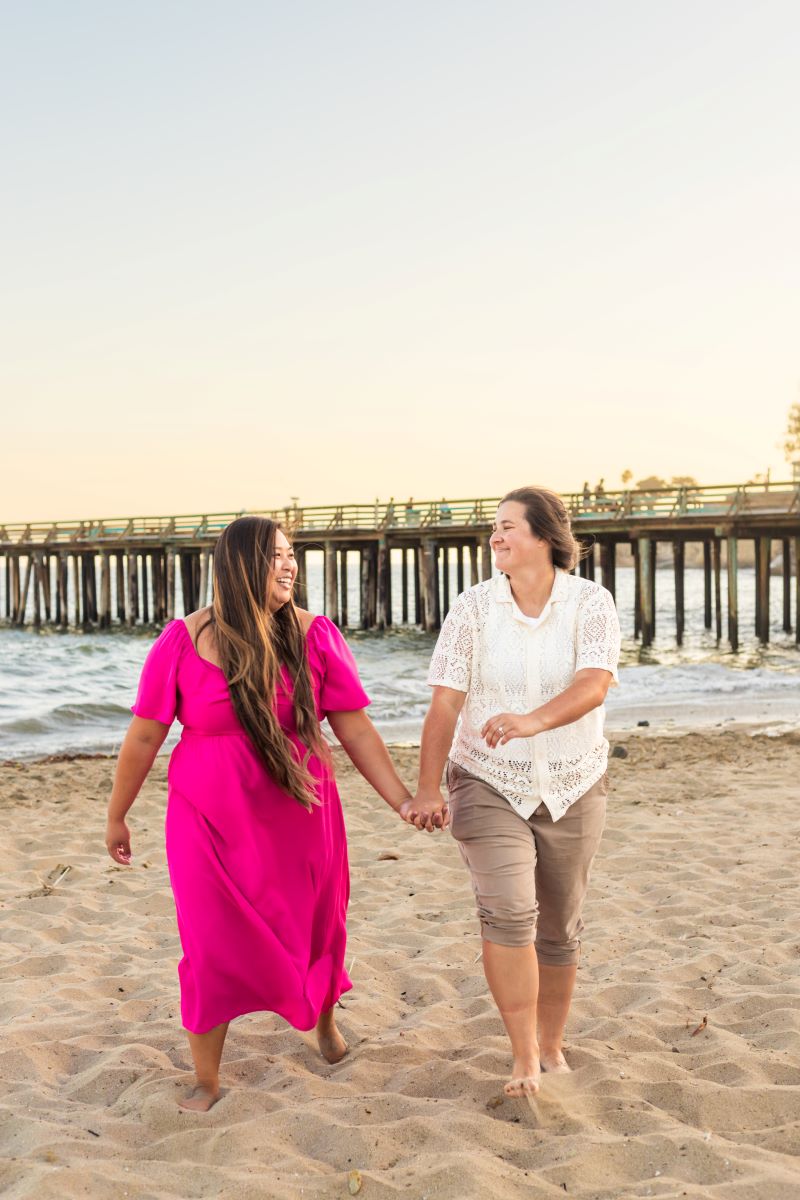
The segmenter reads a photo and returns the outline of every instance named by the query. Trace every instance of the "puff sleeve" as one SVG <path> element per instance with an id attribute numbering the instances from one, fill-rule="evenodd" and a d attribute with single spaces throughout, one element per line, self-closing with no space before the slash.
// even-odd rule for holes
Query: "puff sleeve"
<path id="1" fill-rule="evenodd" d="M 466 693 L 470 691 L 477 638 L 477 627 L 470 609 L 474 607 L 474 598 L 467 592 L 459 596 L 448 613 L 442 625 L 430 664 L 427 682 L 430 687 L 443 686 Z"/>
<path id="2" fill-rule="evenodd" d="M 171 725 L 176 715 L 177 703 L 177 678 L 179 661 L 185 638 L 180 626 L 182 622 L 176 620 L 167 625 L 150 649 L 141 672 L 136 699 L 131 709 L 134 715 L 144 719 L 157 721 L 165 725 Z"/>
<path id="3" fill-rule="evenodd" d="M 328 712 L 353 711 L 364 708 L 371 702 L 361 683 L 354 657 L 338 628 L 327 617 L 319 616 L 313 623 L 309 636 L 313 643 L 310 647 L 320 679 L 318 701 L 322 716 Z"/>
<path id="4" fill-rule="evenodd" d="M 577 617 L 575 671 L 590 668 L 601 668 L 611 673 L 613 684 L 618 684 L 618 666 L 621 638 L 618 615 L 613 598 L 608 590 L 599 585 L 589 590 L 580 604 Z"/>

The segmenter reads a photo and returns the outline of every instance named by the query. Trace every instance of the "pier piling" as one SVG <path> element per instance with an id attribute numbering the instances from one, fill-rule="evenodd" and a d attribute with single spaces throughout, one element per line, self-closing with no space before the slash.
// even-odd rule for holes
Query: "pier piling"
<path id="1" fill-rule="evenodd" d="M 685 622 L 685 543 L 677 540 L 673 543 L 673 559 L 675 590 L 676 639 L 678 647 L 683 645 Z"/>
<path id="2" fill-rule="evenodd" d="M 173 548 L 168 548 L 166 555 L 166 591 L 167 609 L 166 618 L 168 622 L 172 621 L 175 617 L 175 552 Z"/>
<path id="3" fill-rule="evenodd" d="M 634 571 L 634 639 L 637 640 L 641 637 L 641 580 L 640 549 L 639 540 L 637 537 L 632 544 L 632 552 Z"/>
<path id="4" fill-rule="evenodd" d="M 337 627 L 340 623 L 337 571 L 337 559 L 335 543 L 326 540 L 324 547 L 324 613 Z"/>
<path id="5" fill-rule="evenodd" d="M 481 539 L 481 573 L 483 582 L 491 577 L 493 569 L 493 558 L 489 536 Z"/>
<path id="6" fill-rule="evenodd" d="M 386 538 L 382 537 L 378 542 L 376 561 L 377 587 L 377 629 L 388 629 L 392 623 L 392 599 L 390 555 Z"/>
<path id="7" fill-rule="evenodd" d="M 712 561 L 714 585 L 714 605 L 716 638 L 717 644 L 722 640 L 722 612 L 721 589 L 721 539 L 715 536 L 712 543 Z"/>
<path id="8" fill-rule="evenodd" d="M 22 587 L 21 598 L 21 602 L 18 615 L 18 624 L 23 624 L 27 606 L 27 601 L 33 570 L 33 558 L 31 553 L 27 557 L 24 581 Z"/>
<path id="9" fill-rule="evenodd" d="M 99 613 L 99 621 L 101 628 L 109 627 L 111 618 L 110 566 L 109 555 L 106 551 L 101 553 L 101 579 Z"/>
<path id="10" fill-rule="evenodd" d="M 408 623 L 409 605 L 408 589 L 409 579 L 408 561 L 409 551 L 405 546 L 401 551 L 401 620 L 404 625 Z"/>
<path id="11" fill-rule="evenodd" d="M 422 587 L 424 614 L 424 626 L 427 631 L 434 631 L 440 627 L 440 610 L 438 568 L 436 543 L 431 539 L 426 539 L 423 545 L 422 558 L 423 562 L 422 577 Z"/>
<path id="12" fill-rule="evenodd" d="M 42 571 L 41 556 L 40 552 L 33 552 L 32 561 L 33 611 L 33 623 L 35 628 L 41 627 L 41 575 Z"/>
<path id="13" fill-rule="evenodd" d="M 770 569 L 771 539 L 759 536 L 756 540 L 756 634 L 763 645 L 769 644 L 770 634 L 769 622 L 770 606 Z"/>
<path id="14" fill-rule="evenodd" d="M 653 604 L 654 598 L 654 565 L 652 553 L 653 543 L 649 537 L 645 536 L 638 539 L 639 610 L 640 614 L 639 625 L 643 647 L 648 647 L 652 644 L 654 633 Z"/>
<path id="15" fill-rule="evenodd" d="M 67 557 L 64 552 L 58 551 L 56 558 L 56 609 L 55 622 L 62 629 L 67 628 L 68 624 L 67 600 L 68 566 Z"/>
<path id="16" fill-rule="evenodd" d="M 130 626 L 135 625 L 138 615 L 138 582 L 136 566 L 136 554 L 132 549 L 128 551 L 127 562 L 127 602 L 126 607 L 127 621 Z M 181 554 L 181 566 L 183 575 L 184 557 Z M 186 593 L 184 585 L 184 598 Z"/>
<path id="17" fill-rule="evenodd" d="M 348 549 L 345 547 L 339 551 L 339 606 L 341 627 L 346 628 L 349 624 L 348 599 Z"/>
<path id="18" fill-rule="evenodd" d="M 738 539 L 734 536 L 729 536 L 727 540 L 727 575 L 728 607 L 728 638 L 732 650 L 737 651 L 739 647 L 738 602 Z"/>
<path id="19" fill-rule="evenodd" d="M 52 597 L 51 580 L 51 555 L 45 553 L 41 559 L 41 576 L 44 606 L 45 621 L 49 624 L 52 618 L 52 605 L 51 601 Z"/>
<path id="20" fill-rule="evenodd" d="M 657 560 L 658 544 L 656 539 L 651 539 L 650 546 L 650 569 L 649 573 L 650 589 L 650 602 L 649 606 L 650 616 L 650 635 L 651 643 L 655 636 L 656 626 L 656 590 L 657 568 Z"/>
<path id="21" fill-rule="evenodd" d="M 441 572 L 442 590 L 442 618 L 445 618 L 450 608 L 450 555 L 449 547 L 446 543 L 441 549 L 442 568 Z"/>
<path id="22" fill-rule="evenodd" d="M 478 562 L 479 552 L 479 545 L 477 541 L 472 541 L 469 546 L 470 570 L 470 586 L 476 586 L 480 581 Z"/>
<path id="23" fill-rule="evenodd" d="M 142 620 L 144 624 L 150 624 L 150 602 L 149 593 L 150 573 L 148 569 L 148 555 L 145 551 L 140 557 L 141 579 L 140 584 L 141 610 Z"/>
<path id="24" fill-rule="evenodd" d="M 602 585 L 611 593 L 612 597 L 616 598 L 616 543 L 612 541 L 603 541 L 600 545 L 600 565 Z"/>

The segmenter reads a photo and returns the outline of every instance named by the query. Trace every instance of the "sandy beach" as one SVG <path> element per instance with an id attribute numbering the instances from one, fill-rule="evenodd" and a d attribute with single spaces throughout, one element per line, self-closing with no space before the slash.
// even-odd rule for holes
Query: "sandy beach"
<path id="1" fill-rule="evenodd" d="M 358 1193 L 365 1198 L 562 1197 L 706 1197 L 757 1200 L 800 1198 L 800 815 L 797 808 L 800 736 L 766 737 L 725 731 L 675 738 L 641 735 L 615 739 L 628 753 L 611 761 L 609 818 L 585 913 L 584 951 L 566 1049 L 573 1075 L 546 1078 L 536 1105 L 502 1098 L 510 1054 L 477 960 L 480 945 L 468 880 L 451 837 L 423 835 L 401 825 L 338 756 L 350 841 L 353 888 L 348 959 L 355 986 L 338 1014 L 352 1053 L 334 1068 L 317 1056 L 312 1041 L 269 1013 L 245 1017 L 231 1027 L 223 1067 L 224 1097 L 206 1117 L 182 1112 L 174 1105 L 191 1065 L 178 1014 L 178 943 L 163 850 L 166 761 L 159 760 L 132 814 L 135 867 L 115 868 L 102 847 L 104 808 L 114 763 L 106 758 L 0 767 L 0 864 L 2 868 L 2 1124 L 0 1128 L 0 1192 L 10 1198 L 332 1198 Z M 401 772 L 412 781 L 417 751 L 396 749 Z"/>

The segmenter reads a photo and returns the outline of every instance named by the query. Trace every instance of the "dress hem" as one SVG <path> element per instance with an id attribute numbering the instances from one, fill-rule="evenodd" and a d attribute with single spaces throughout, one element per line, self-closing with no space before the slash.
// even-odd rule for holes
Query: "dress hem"
<path id="1" fill-rule="evenodd" d="M 205 1029 L 199 1030 L 190 1028 L 182 1021 L 184 1030 L 196 1036 L 201 1036 L 210 1032 L 219 1025 L 231 1022 L 241 1017 L 258 1013 L 272 1013 L 287 1021 L 295 1029 L 304 1033 L 314 1028 L 323 1010 L 321 1009 L 317 1017 L 309 1025 L 296 1024 L 287 1013 L 279 1008 L 265 1008 L 261 1009 L 247 1009 L 243 1011 L 237 1010 L 230 1015 L 223 1016 Z M 340 988 L 330 1007 L 334 1007 L 342 995 L 352 990 L 353 985 L 350 981 L 346 986 Z"/>

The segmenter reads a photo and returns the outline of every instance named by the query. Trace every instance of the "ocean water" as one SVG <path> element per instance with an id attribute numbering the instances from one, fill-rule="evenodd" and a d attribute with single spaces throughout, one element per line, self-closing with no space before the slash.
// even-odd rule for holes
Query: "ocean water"
<path id="1" fill-rule="evenodd" d="M 739 593 L 741 650 L 735 655 L 703 627 L 703 572 L 691 569 L 686 572 L 686 627 L 684 647 L 675 647 L 672 572 L 667 569 L 657 571 L 656 641 L 646 652 L 633 639 L 633 571 L 624 567 L 617 572 L 617 601 L 624 638 L 620 688 L 610 691 L 607 707 L 609 729 L 626 730 L 648 720 L 652 731 L 720 726 L 738 722 L 775 732 L 800 726 L 800 655 L 793 636 L 782 632 L 781 580 L 772 579 L 770 647 L 759 647 L 754 635 L 754 571 L 741 570 Z M 0 632 L 0 759 L 22 760 L 63 753 L 115 752 L 125 732 L 141 666 L 156 631 L 145 629 L 84 633 L 2 628 Z M 383 633 L 346 631 L 366 688 L 372 699 L 371 715 L 386 741 L 417 742 L 430 694 L 424 680 L 436 637 L 414 628 L 395 628 Z M 322 573 L 313 562 L 309 567 L 309 608 L 322 611 Z M 394 607 L 397 620 L 400 615 L 400 567 L 394 564 Z M 354 579 L 349 603 L 351 615 L 358 616 L 358 587 Z M 180 733 L 176 724 L 167 745 Z M 456 595 L 454 571 L 450 594 Z M 726 620 L 723 594 L 723 632 Z"/>

